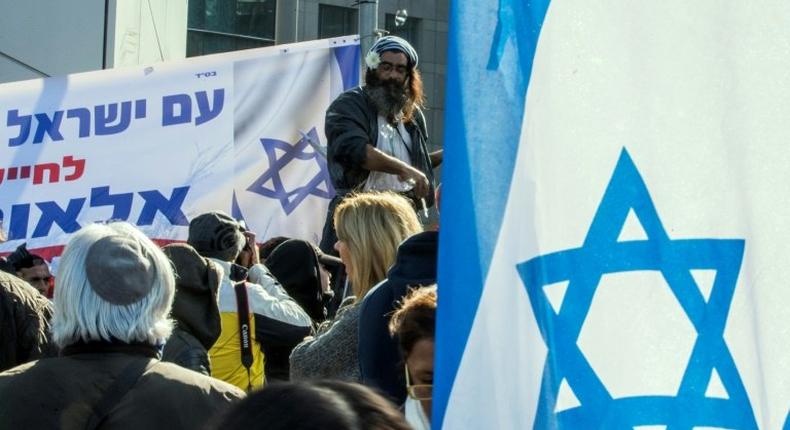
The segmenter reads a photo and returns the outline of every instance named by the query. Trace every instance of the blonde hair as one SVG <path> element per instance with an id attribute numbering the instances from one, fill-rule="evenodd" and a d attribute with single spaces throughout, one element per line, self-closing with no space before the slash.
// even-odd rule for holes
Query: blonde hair
<path id="1" fill-rule="evenodd" d="M 375 285 L 386 277 L 387 270 L 394 263 L 397 249 L 400 243 L 407 238 L 422 231 L 422 227 L 412 206 L 406 198 L 392 192 L 355 193 L 343 200 L 337 207 L 333 218 L 338 239 L 344 242 L 348 248 L 351 261 L 349 277 L 357 301 L 361 301 L 365 294 Z"/>

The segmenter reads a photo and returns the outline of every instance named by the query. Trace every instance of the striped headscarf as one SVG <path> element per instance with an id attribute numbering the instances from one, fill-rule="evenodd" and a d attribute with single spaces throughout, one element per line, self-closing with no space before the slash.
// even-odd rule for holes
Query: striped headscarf
<path id="1" fill-rule="evenodd" d="M 399 37 L 388 35 L 380 38 L 373 44 L 367 54 L 374 53 L 374 52 L 380 56 L 383 52 L 390 51 L 396 51 L 405 54 L 408 60 L 408 64 L 410 68 L 415 68 L 418 64 L 418 55 L 416 51 L 408 41 Z"/>

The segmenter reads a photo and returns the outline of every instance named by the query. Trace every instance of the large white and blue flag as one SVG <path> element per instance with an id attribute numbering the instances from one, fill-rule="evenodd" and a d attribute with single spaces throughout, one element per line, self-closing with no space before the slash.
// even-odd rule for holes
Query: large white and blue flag
<path id="1" fill-rule="evenodd" d="M 452 3 L 448 71 L 445 158 L 439 273 L 440 285 L 433 426 L 450 429 L 789 429 L 790 391 L 790 192 L 790 125 L 790 8 L 785 1 L 739 2 L 668 0 L 663 2 L 542 0 L 484 0 Z"/>

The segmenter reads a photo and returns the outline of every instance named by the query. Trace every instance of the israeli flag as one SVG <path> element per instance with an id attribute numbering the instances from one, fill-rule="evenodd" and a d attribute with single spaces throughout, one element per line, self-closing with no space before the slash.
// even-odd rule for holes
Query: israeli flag
<path id="1" fill-rule="evenodd" d="M 785 1 L 740 2 L 669 0 L 659 2 L 544 0 L 482 0 L 452 3 L 447 91 L 446 150 L 442 207 L 433 426 L 450 429 L 787 429 L 790 401 L 790 142 L 790 8 Z"/>

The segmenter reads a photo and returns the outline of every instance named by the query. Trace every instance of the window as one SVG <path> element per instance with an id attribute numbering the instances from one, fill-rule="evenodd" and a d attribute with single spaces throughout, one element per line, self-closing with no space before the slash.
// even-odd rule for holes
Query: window
<path id="1" fill-rule="evenodd" d="M 189 0 L 188 21 L 187 56 L 192 56 L 274 45 L 276 0 Z"/>
<path id="2" fill-rule="evenodd" d="M 350 35 L 358 34 L 358 13 L 357 9 L 344 7 L 326 5 L 322 4 L 319 7 L 319 21 L 318 32 L 319 38 L 326 38 Z"/>
<path id="3" fill-rule="evenodd" d="M 418 18 L 408 17 L 403 25 L 399 27 L 395 27 L 395 15 L 391 14 L 386 14 L 385 19 L 385 28 L 389 33 L 390 35 L 394 35 L 402 38 L 408 41 L 418 52 L 420 51 L 419 42 L 419 31 L 420 19 Z"/>

